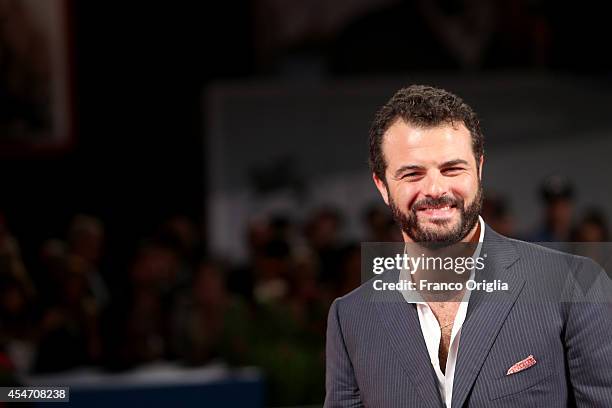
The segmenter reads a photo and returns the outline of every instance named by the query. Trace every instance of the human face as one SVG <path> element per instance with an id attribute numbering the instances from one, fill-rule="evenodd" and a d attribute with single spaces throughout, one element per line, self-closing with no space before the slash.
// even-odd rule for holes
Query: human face
<path id="1" fill-rule="evenodd" d="M 447 124 L 430 128 L 423 128 L 410 125 L 399 119 L 388 129 L 383 138 L 382 150 L 386 163 L 386 181 L 373 176 L 376 185 L 385 201 L 391 208 L 395 219 L 400 226 L 405 241 L 435 244 L 451 244 L 470 239 L 473 231 L 475 231 L 482 205 L 482 191 L 480 183 L 483 159 L 477 164 L 472 149 L 472 141 L 470 133 L 462 123 L 453 125 Z"/>

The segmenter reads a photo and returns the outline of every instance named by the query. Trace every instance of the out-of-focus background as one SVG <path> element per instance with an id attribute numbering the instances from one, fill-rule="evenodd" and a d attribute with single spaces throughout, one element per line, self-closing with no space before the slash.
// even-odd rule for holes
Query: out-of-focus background
<path id="1" fill-rule="evenodd" d="M 400 237 L 374 187 L 367 168 L 367 133 L 373 114 L 398 88 L 415 82 L 444 87 L 462 96 L 480 114 L 485 136 L 485 221 L 502 234 L 534 241 L 608 242 L 612 200 L 609 177 L 612 173 L 612 60 L 609 23 L 594 0 L 568 4 L 547 0 L 322 0 L 161 3 L 0 0 L 0 377 L 3 385 L 52 384 L 72 386 L 72 405 L 101 406 L 147 403 L 151 406 L 321 406 L 324 396 L 324 346 L 327 309 L 332 301 L 360 284 L 360 241 L 394 241 Z"/>

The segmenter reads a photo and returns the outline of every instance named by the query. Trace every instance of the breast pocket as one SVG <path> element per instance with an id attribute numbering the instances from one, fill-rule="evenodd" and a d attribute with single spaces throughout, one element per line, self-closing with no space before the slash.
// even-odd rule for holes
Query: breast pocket
<path id="1" fill-rule="evenodd" d="M 540 357 L 536 357 L 536 364 L 521 371 L 508 375 L 504 375 L 496 379 L 490 381 L 488 385 L 489 399 L 493 400 L 523 392 L 533 387 L 542 382 L 552 375 L 552 371 L 550 367 L 550 361 L 546 356 Z"/>

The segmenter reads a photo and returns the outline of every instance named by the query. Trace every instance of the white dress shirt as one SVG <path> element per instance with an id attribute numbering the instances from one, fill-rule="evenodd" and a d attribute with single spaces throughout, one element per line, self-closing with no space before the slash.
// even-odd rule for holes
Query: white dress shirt
<path id="1" fill-rule="evenodd" d="M 439 391 L 446 408 L 450 408 L 452 399 L 453 383 L 461 331 L 466 316 L 470 294 L 470 290 L 465 290 L 464 296 L 460 304 L 455 317 L 452 329 L 448 354 L 444 373 L 440 370 L 439 353 L 441 330 L 439 324 L 429 305 L 423 301 L 415 301 L 413 296 L 408 293 L 402 290 L 402 294 L 407 302 L 416 305 L 421 329 L 427 348 L 430 358 L 431 363 L 437 376 Z M 480 231 L 479 242 L 472 258 L 477 258 L 480 254 L 483 240 L 485 227 L 483 219 L 479 216 Z M 412 280 L 408 271 L 402 270 L 399 277 L 400 281 L 405 280 Z M 471 269 L 469 279 L 474 279 L 474 269 Z"/>

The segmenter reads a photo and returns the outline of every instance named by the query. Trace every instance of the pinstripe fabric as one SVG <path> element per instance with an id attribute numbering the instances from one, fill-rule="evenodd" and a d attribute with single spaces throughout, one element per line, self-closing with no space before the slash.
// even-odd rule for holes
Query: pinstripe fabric
<path id="1" fill-rule="evenodd" d="M 500 236 L 487 226 L 483 251 L 487 256 L 484 270 L 477 272 L 476 280 L 500 279 L 509 284 L 509 292 L 473 291 L 463 327 L 455 374 L 452 407 L 612 407 L 612 323 L 611 282 L 591 261 Z M 380 292 L 373 290 L 371 282 L 367 282 L 356 290 L 334 301 L 329 313 L 326 352 L 326 394 L 325 407 L 443 407 L 414 306 L 406 303 L 399 292 Z M 537 362 L 534 366 L 513 375 L 505 375 L 508 368 L 532 354 Z M 382 279 L 389 282 L 397 281 L 397 270 L 382 275 Z"/>

